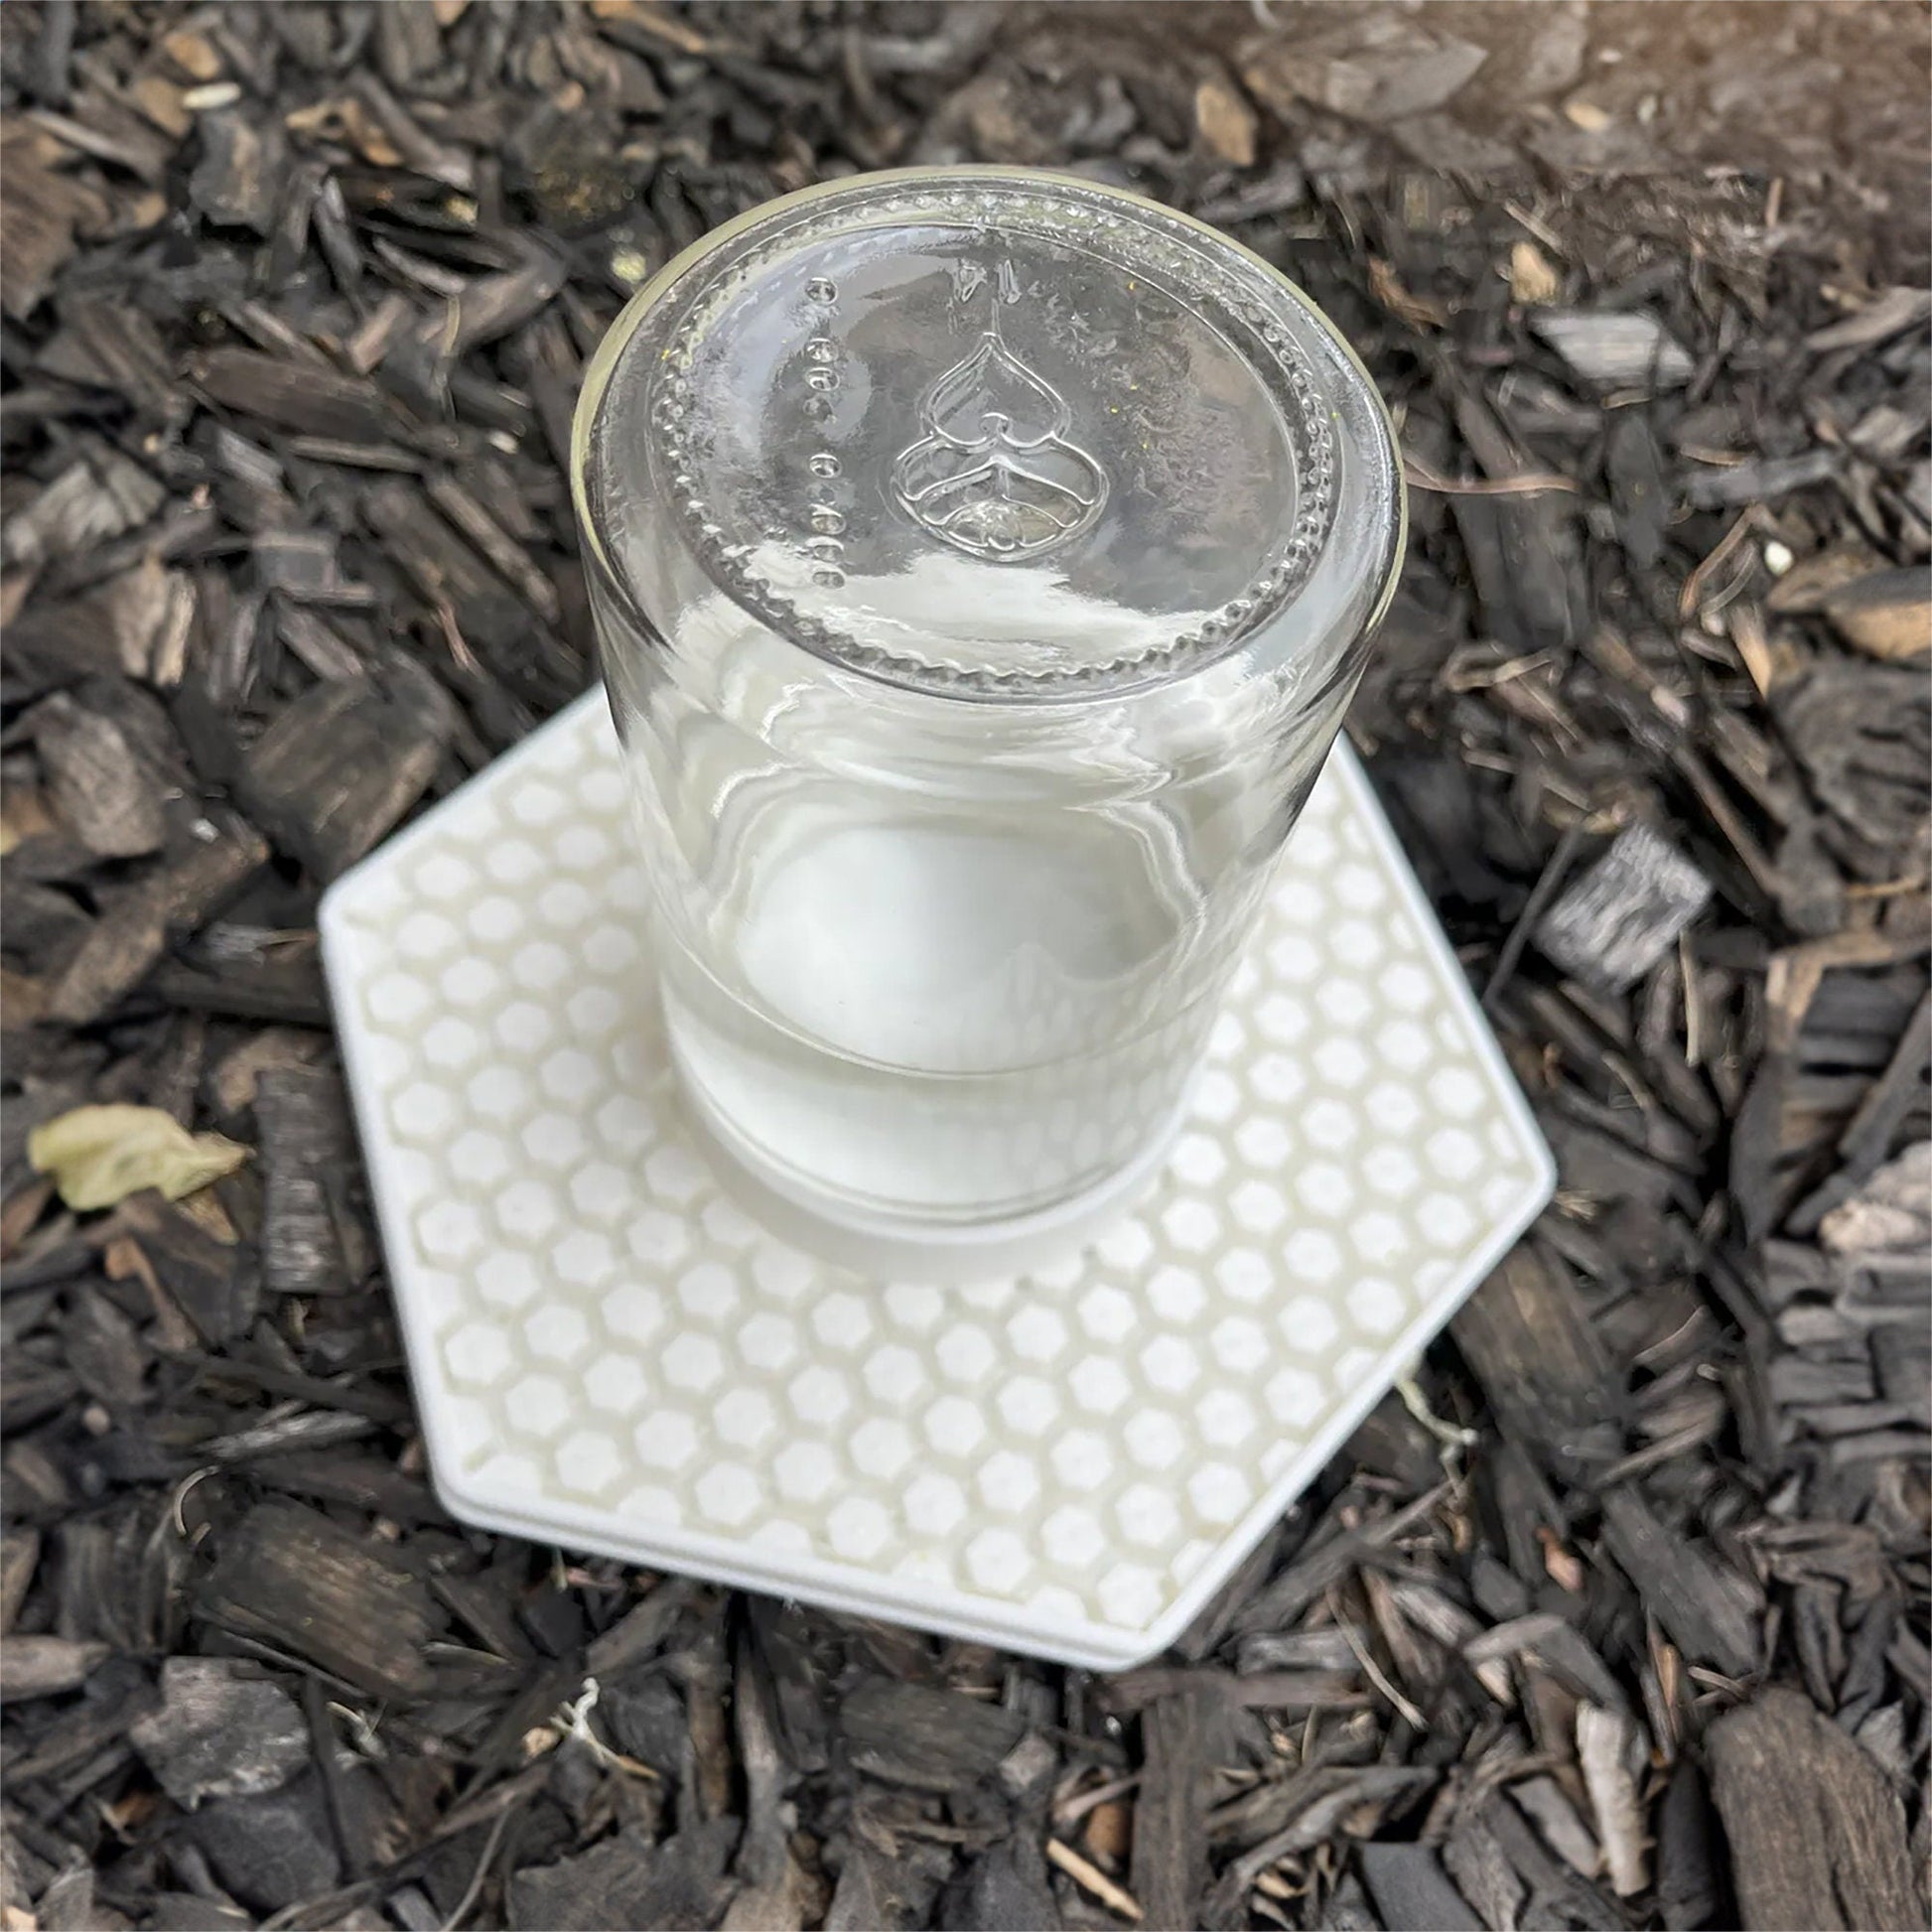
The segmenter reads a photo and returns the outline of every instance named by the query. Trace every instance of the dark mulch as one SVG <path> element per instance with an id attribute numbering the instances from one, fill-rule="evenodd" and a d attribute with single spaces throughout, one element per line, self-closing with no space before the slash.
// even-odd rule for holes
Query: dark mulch
<path id="1" fill-rule="evenodd" d="M 1084 8 L 445 4 L 15 4 L 0 12 L 4 704 L 5 1134 L 0 1910 L 8 1927 L 1055 1925 L 1450 1927 L 1922 1924 L 1928 1724 L 1928 437 L 1925 17 L 1922 7 Z M 637 280 L 720 218 L 828 172 L 958 157 L 1071 164 L 1200 210 L 1297 274 L 1351 334 L 1399 412 L 1415 484 L 1414 555 L 1351 727 L 1560 1157 L 1559 1201 L 1427 1358 L 1413 1411 L 1391 1398 L 1172 1657 L 1111 1681 L 463 1532 L 429 1494 L 378 1261 L 354 1187 L 314 939 L 321 885 L 589 682 L 589 635 L 561 467 L 581 364 Z M 101 1100 L 141 1104 L 253 1149 L 251 1162 L 189 1198 L 69 1211 L 25 1157 L 30 1129 Z"/>

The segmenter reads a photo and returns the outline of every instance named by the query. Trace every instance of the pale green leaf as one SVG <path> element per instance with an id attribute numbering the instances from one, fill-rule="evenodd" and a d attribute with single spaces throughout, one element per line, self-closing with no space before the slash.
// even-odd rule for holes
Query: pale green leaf
<path id="1" fill-rule="evenodd" d="M 180 1198 L 236 1170 L 248 1157 L 250 1150 L 215 1133 L 192 1134 L 163 1109 L 116 1104 L 81 1106 L 43 1124 L 28 1135 L 28 1158 L 37 1172 L 53 1176 L 64 1203 L 75 1210 L 106 1208 L 143 1189 L 157 1189 L 168 1199 Z"/>

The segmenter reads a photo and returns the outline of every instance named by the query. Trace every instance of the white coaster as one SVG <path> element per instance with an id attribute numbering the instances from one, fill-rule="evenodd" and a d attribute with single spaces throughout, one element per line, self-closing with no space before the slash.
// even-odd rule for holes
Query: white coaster
<path id="1" fill-rule="evenodd" d="M 1352 755 L 1337 750 L 1295 832 L 1261 935 L 1238 977 L 1169 1166 L 1134 1211 L 1073 1262 L 1018 1281 L 946 1290 L 867 1279 L 809 1256 L 759 1227 L 716 1183 L 676 1108 L 654 1008 L 623 780 L 604 696 L 591 693 L 338 883 L 321 909 L 325 956 L 436 1487 L 454 1516 L 487 1527 L 1105 1669 L 1132 1665 L 1169 1644 L 1543 1206 L 1555 1185 L 1552 1160 Z"/>

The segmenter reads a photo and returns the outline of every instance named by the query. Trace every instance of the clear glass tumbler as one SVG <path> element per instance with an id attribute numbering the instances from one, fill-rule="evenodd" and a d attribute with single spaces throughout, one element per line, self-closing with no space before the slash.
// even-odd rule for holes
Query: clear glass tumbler
<path id="1" fill-rule="evenodd" d="M 953 1275 L 1012 1265 L 1094 1224 L 1158 1167 L 1279 853 L 1334 737 L 1399 566 L 1405 516 L 1394 435 L 1376 391 L 1336 330 L 1289 280 L 1225 236 L 1153 203 L 1078 179 L 1000 168 L 860 176 L 755 208 L 676 257 L 626 307 L 591 365 L 575 424 L 574 484 L 611 699 L 630 773 L 655 904 L 654 946 L 671 1054 L 692 1116 L 769 1217 L 849 1258 Z"/>

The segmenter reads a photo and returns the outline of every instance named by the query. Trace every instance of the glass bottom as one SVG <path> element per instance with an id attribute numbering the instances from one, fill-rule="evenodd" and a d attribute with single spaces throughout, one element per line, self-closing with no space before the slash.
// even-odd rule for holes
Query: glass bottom
<path id="1" fill-rule="evenodd" d="M 849 1200 L 822 1190 L 811 1194 L 799 1188 L 797 1176 L 774 1167 L 748 1138 L 709 1104 L 679 1063 L 679 1092 L 685 1115 L 722 1184 L 765 1228 L 828 1261 L 874 1278 L 954 1287 L 1040 1271 L 1066 1260 L 1126 1215 L 1159 1178 L 1186 1113 L 1186 1093 L 1124 1166 L 1050 1206 L 1020 1214 L 965 1223 L 927 1220 L 859 1209 Z"/>
<path id="2" fill-rule="evenodd" d="M 1049 811 L 1033 817 L 882 808 L 872 794 L 826 796 L 787 792 L 740 845 L 739 890 L 708 922 L 659 921 L 660 989 L 671 1052 L 695 1107 L 775 1190 L 845 1224 L 962 1230 L 1006 1225 L 1085 1197 L 1139 1162 L 1173 1115 L 1204 1047 L 1227 966 L 1188 919 L 1188 884 L 1164 820 Z"/>

